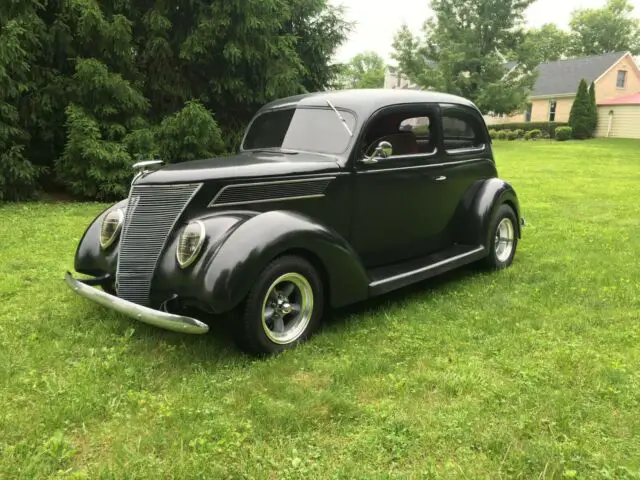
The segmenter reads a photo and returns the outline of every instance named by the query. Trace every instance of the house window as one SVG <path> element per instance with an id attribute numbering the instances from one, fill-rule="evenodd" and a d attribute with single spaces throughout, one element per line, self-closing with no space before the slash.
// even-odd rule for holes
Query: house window
<path id="1" fill-rule="evenodd" d="M 525 112 L 525 122 L 531 122 L 532 114 L 532 103 L 528 103 L 527 106 L 527 108 Z"/>
<path id="2" fill-rule="evenodd" d="M 620 70 L 617 74 L 617 88 L 625 88 L 626 84 L 626 76 L 627 72 L 626 71 Z"/>
<path id="3" fill-rule="evenodd" d="M 555 100 L 551 100 L 549 104 L 549 119 L 550 123 L 555 121 L 556 113 L 557 102 Z"/>

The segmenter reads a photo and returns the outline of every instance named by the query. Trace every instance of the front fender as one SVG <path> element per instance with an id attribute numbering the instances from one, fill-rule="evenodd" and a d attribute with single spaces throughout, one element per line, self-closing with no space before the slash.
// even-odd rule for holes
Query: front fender
<path id="1" fill-rule="evenodd" d="M 108 274 L 116 275 L 119 240 L 107 249 L 103 250 L 100 245 L 100 231 L 103 218 L 111 210 L 117 208 L 125 208 L 129 200 L 125 199 L 107 208 L 95 217 L 85 231 L 77 247 L 74 260 L 74 269 L 78 272 L 88 275 L 97 276 Z"/>
<path id="2" fill-rule="evenodd" d="M 513 208 L 517 218 L 517 235 L 521 239 L 521 216 L 519 200 L 513 187 L 508 183 L 498 178 L 492 178 L 475 182 L 469 189 L 459 207 L 457 214 L 455 236 L 460 243 L 470 245 L 487 245 L 489 237 L 489 228 L 492 217 L 496 209 L 505 202 Z"/>
<path id="3" fill-rule="evenodd" d="M 259 214 L 248 214 L 243 218 L 237 217 L 235 222 L 228 220 L 233 225 L 221 240 L 208 246 L 208 251 L 189 275 L 192 292 L 197 290 L 199 299 L 205 301 L 213 313 L 223 313 L 236 307 L 247 294 L 263 269 L 276 257 L 286 252 L 296 252 L 305 255 L 315 262 L 327 281 L 327 291 L 332 306 L 341 306 L 367 298 L 369 281 L 366 272 L 357 255 L 346 241 L 333 230 L 299 213 L 284 211 L 270 211 Z M 165 254 L 165 258 L 171 256 L 171 247 Z"/>

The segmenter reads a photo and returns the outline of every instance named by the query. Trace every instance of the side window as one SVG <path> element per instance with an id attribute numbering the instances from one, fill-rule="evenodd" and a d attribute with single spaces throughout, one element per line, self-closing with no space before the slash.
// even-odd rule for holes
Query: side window
<path id="1" fill-rule="evenodd" d="M 480 122 L 472 113 L 461 107 L 451 106 L 442 106 L 443 141 L 444 146 L 448 153 L 456 153 L 463 150 L 484 148 L 485 144 L 485 137 L 484 130 Z"/>
<path id="2" fill-rule="evenodd" d="M 380 142 L 385 141 L 392 145 L 392 157 L 398 156 L 428 154 L 435 152 L 435 138 L 433 134 L 434 116 L 430 112 L 418 113 L 411 113 L 392 112 L 377 118 L 367 130 L 364 140 L 363 156 L 371 156 Z"/>

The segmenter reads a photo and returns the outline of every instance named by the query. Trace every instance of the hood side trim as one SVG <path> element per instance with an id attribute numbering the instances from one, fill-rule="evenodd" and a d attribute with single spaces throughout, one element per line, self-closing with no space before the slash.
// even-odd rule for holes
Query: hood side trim
<path id="1" fill-rule="evenodd" d="M 319 198 L 324 197 L 326 189 L 336 176 L 329 177 L 323 177 L 288 180 L 234 184 L 226 185 L 220 190 L 209 204 L 208 208 L 251 204 L 280 201 Z"/>

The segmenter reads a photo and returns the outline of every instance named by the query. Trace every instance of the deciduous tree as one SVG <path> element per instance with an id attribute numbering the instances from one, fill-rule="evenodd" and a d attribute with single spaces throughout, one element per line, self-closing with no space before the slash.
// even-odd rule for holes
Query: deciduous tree
<path id="1" fill-rule="evenodd" d="M 571 52 L 577 56 L 593 55 L 614 52 L 630 51 L 635 54 L 640 53 L 640 22 L 633 16 L 634 6 L 627 0 L 608 0 L 606 5 L 600 8 L 579 9 L 574 11 L 570 22 L 571 32 Z"/>
<path id="2" fill-rule="evenodd" d="M 570 34 L 553 23 L 549 23 L 537 28 L 531 29 L 526 32 L 526 45 L 530 50 L 532 55 L 535 55 L 537 60 L 541 62 L 546 62 L 555 61 L 566 57 L 570 49 Z"/>
<path id="3" fill-rule="evenodd" d="M 384 85 L 385 71 L 385 63 L 383 58 L 375 52 L 371 51 L 366 51 L 356 55 L 346 64 L 344 72 L 344 83 L 347 88 L 382 88 Z"/>
<path id="4" fill-rule="evenodd" d="M 524 10 L 535 0 L 471 0 L 463 2 L 455 0 L 430 0 L 435 17 L 425 22 L 422 37 L 414 37 L 405 26 L 395 36 L 393 57 L 398 63 L 399 69 L 415 83 L 426 88 L 433 88 L 466 97 L 474 101 L 483 112 L 509 114 L 522 108 L 535 79 L 536 58 L 530 54 L 526 44 L 523 23 Z M 513 62 L 506 66 L 506 58 Z"/>

